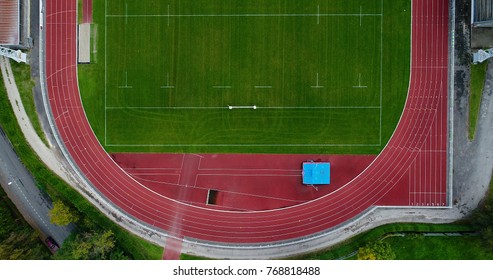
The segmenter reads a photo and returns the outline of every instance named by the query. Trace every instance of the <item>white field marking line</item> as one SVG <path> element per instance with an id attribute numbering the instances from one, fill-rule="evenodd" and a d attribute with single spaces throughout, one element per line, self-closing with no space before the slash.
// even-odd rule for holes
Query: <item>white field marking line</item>
<path id="1" fill-rule="evenodd" d="M 320 22 L 320 5 L 318 5 L 317 12 L 317 23 L 319 26 Z"/>
<path id="2" fill-rule="evenodd" d="M 185 160 L 185 154 L 183 154 L 182 157 L 181 165 L 178 176 L 178 185 L 181 181 L 181 178 Z"/>
<path id="3" fill-rule="evenodd" d="M 162 170 L 179 171 L 180 169 L 180 167 L 122 167 L 122 169 L 127 170 Z"/>
<path id="4" fill-rule="evenodd" d="M 215 89 L 228 89 L 232 88 L 232 86 L 222 85 L 216 85 L 212 87 Z"/>
<path id="5" fill-rule="evenodd" d="M 128 72 L 125 72 L 125 84 L 124 86 L 120 86 L 117 88 L 124 89 L 130 89 L 134 87 L 128 85 Z"/>
<path id="6" fill-rule="evenodd" d="M 313 88 L 323 88 L 324 86 L 319 85 L 319 74 L 317 71 L 316 78 L 316 85 L 314 86 L 310 86 Z"/>
<path id="7" fill-rule="evenodd" d="M 367 88 L 367 86 L 365 86 L 361 85 L 361 73 L 359 73 L 358 84 L 357 86 L 353 86 L 353 88 Z"/>
<path id="8" fill-rule="evenodd" d="M 57 120 L 61 117 L 69 112 L 69 110 L 64 111 L 62 114 L 61 114 L 56 117 L 55 120 Z"/>
<path id="9" fill-rule="evenodd" d="M 170 24 L 170 6 L 168 3 L 167 9 L 168 13 L 167 20 L 167 25 L 169 28 Z"/>
<path id="10" fill-rule="evenodd" d="M 198 157 L 199 157 L 199 161 L 195 174 L 194 186 L 197 186 L 198 175 L 198 171 L 199 172 L 201 168 L 201 165 L 202 159 L 205 157 L 198 154 L 192 154 L 194 155 Z"/>
<path id="11" fill-rule="evenodd" d="M 410 68 L 423 69 L 448 69 L 448 66 L 413 66 Z"/>
<path id="12" fill-rule="evenodd" d="M 268 89 L 272 88 L 272 86 L 266 85 L 258 85 L 253 87 L 256 89 Z"/>
<path id="13" fill-rule="evenodd" d="M 127 26 L 128 20 L 128 3 L 125 3 L 125 23 Z"/>
<path id="14" fill-rule="evenodd" d="M 379 19 L 381 20 L 380 30 L 381 28 L 380 49 L 380 105 L 379 103 L 380 108 L 379 135 L 379 141 L 381 146 L 382 142 L 382 128 L 383 108 L 382 110 L 383 104 L 383 53 L 383 16 Z M 383 0 L 381 0 L 381 14 L 383 15 L 384 11 L 384 4 Z"/>
<path id="15" fill-rule="evenodd" d="M 439 194 L 446 194 L 446 192 L 431 192 L 423 191 L 421 192 L 411 192 L 414 194 L 436 194 L 434 195 Z"/>
<path id="16" fill-rule="evenodd" d="M 111 15 L 106 15 L 106 17 L 120 18 L 123 17 L 352 17 L 350 16 L 357 17 L 363 17 L 367 16 L 374 17 L 381 17 L 382 14 L 371 13 L 367 14 L 359 14 L 361 13 L 353 14 L 347 13 L 341 14 L 337 14 L 333 13 L 333 14 L 327 13 L 329 14 L 175 14 L 177 15 L 172 14 L 168 15 L 169 14 L 164 14 L 136 15 L 138 14 L 132 15 L 119 15 L 115 14 Z"/>
<path id="17" fill-rule="evenodd" d="M 229 106 L 225 107 L 174 107 L 152 106 L 147 107 L 131 106 L 121 107 L 115 106 L 111 106 L 106 108 L 108 110 L 131 109 L 159 110 L 175 110 L 181 109 L 185 110 L 190 109 L 229 109 Z M 311 109 L 317 110 L 322 109 L 380 109 L 380 106 L 336 106 L 314 107 L 288 107 L 290 106 L 285 107 L 281 106 L 277 107 L 268 107 L 256 106 L 257 109 L 304 109 L 302 110 Z"/>
<path id="18" fill-rule="evenodd" d="M 229 110 L 236 109 L 252 109 L 256 110 L 257 108 L 257 106 L 256 105 L 250 106 L 232 106 L 228 105 L 227 107 Z"/>
<path id="19" fill-rule="evenodd" d="M 197 170 L 202 171 L 243 171 L 247 172 L 252 171 L 271 171 L 290 172 L 301 172 L 304 170 L 300 169 L 278 169 L 258 168 L 212 168 L 200 168 Z"/>
<path id="20" fill-rule="evenodd" d="M 167 82 L 165 86 L 161 86 L 161 88 L 166 89 L 173 89 L 176 87 L 171 85 L 170 84 L 170 76 L 168 71 L 167 76 Z"/>
<path id="21" fill-rule="evenodd" d="M 359 16 L 360 20 L 360 28 L 362 25 L 362 6 L 360 6 L 360 18 Z"/>
<path id="22" fill-rule="evenodd" d="M 178 167 L 174 168 L 168 168 L 154 167 L 156 168 L 150 167 L 122 167 L 123 170 L 127 170 L 129 171 L 136 170 L 134 171 L 145 170 L 151 170 L 168 171 L 180 171 L 180 169 Z"/>
<path id="23" fill-rule="evenodd" d="M 302 177 L 302 174 L 257 174 L 230 174 L 228 173 L 224 174 L 216 173 L 213 173 L 209 174 L 197 174 L 197 176 L 220 176 L 239 177 Z"/>
<path id="24" fill-rule="evenodd" d="M 105 0 L 105 37 L 104 41 L 105 63 L 104 61 L 105 66 L 105 70 L 104 77 L 105 81 L 104 86 L 104 104 L 105 108 L 104 113 L 104 142 L 106 146 L 107 144 L 107 33 L 109 32 L 106 32 L 107 28 L 107 16 L 106 18 L 107 12 L 107 0 Z"/>
<path id="25" fill-rule="evenodd" d="M 172 176 L 177 177 L 180 175 L 176 173 L 150 173 L 134 172 L 130 171 L 132 170 L 127 170 L 127 172 L 133 176 L 152 176 L 150 175 L 159 176 Z"/>
<path id="26" fill-rule="evenodd" d="M 278 146 L 287 147 L 377 147 L 381 145 L 378 143 L 376 144 L 109 144 L 106 146 L 117 147 L 274 147 Z"/>

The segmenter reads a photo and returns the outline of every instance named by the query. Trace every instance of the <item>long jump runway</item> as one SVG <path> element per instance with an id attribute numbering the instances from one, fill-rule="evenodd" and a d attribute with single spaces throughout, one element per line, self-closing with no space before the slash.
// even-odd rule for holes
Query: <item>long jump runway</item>
<path id="1" fill-rule="evenodd" d="M 131 160 L 125 160 L 123 155 L 108 155 L 97 140 L 86 118 L 79 94 L 77 79 L 77 0 L 48 0 L 46 4 L 46 82 L 53 119 L 63 144 L 80 171 L 97 190 L 119 208 L 139 220 L 177 236 L 199 240 L 232 243 L 280 242 L 326 231 L 339 225 L 375 206 L 444 207 L 451 205 L 447 195 L 447 158 L 448 18 L 448 0 L 412 0 L 412 67 L 408 97 L 402 117 L 391 140 L 379 155 L 358 167 L 354 174 L 338 179 L 340 185 L 336 190 L 321 194 L 312 189 L 294 204 L 291 194 L 284 197 L 277 191 L 268 192 L 262 196 L 283 198 L 274 201 L 276 205 L 270 209 L 261 203 L 256 207 L 250 191 L 253 183 L 266 188 L 271 187 L 245 178 L 255 178 L 263 174 L 274 175 L 283 185 L 292 180 L 299 182 L 299 167 L 280 167 L 278 171 L 264 170 L 263 166 L 251 166 L 236 168 L 232 166 L 214 166 L 218 156 L 214 160 L 212 155 L 176 155 L 167 159 L 178 162 L 180 167 L 172 166 L 158 176 L 146 174 L 128 164 Z M 255 161 L 252 155 L 221 155 L 221 162 Z M 239 183 L 235 192 L 225 193 L 226 185 L 232 186 L 222 178 L 232 174 Z M 204 202 L 203 194 L 211 189 L 218 191 L 215 203 L 211 206 Z M 163 186 L 177 188 L 175 198 L 167 197 Z M 273 157 L 265 159 L 271 163 L 279 161 Z M 197 192 L 190 192 L 191 188 L 197 188 Z M 303 161 L 313 156 L 305 155 Z M 224 160 L 233 156 L 236 160 Z M 253 168 L 253 173 L 244 173 Z M 210 157 L 207 161 L 200 157 Z M 123 169 L 115 161 L 122 163 Z"/>

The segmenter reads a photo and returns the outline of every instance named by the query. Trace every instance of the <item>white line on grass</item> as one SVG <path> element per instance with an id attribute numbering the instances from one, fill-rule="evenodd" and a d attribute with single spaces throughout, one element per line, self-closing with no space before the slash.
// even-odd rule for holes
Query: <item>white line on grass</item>
<path id="1" fill-rule="evenodd" d="M 120 86 L 117 88 L 124 89 L 130 89 L 134 87 L 128 85 L 128 74 L 129 73 L 125 72 L 125 84 L 124 86 Z"/>
<path id="2" fill-rule="evenodd" d="M 362 85 L 361 82 L 361 73 L 359 73 L 358 84 L 357 86 L 353 86 L 353 88 L 367 88 L 367 86 Z"/>
<path id="3" fill-rule="evenodd" d="M 323 88 L 324 86 L 319 85 L 319 74 L 317 71 L 316 78 L 316 85 L 310 87 L 315 88 Z"/>
<path id="4" fill-rule="evenodd" d="M 364 14 L 360 13 L 354 14 L 318 14 L 313 14 L 175 14 L 177 15 L 169 14 L 171 15 L 165 14 L 161 14 L 139 15 L 119 15 L 115 14 L 111 15 L 106 15 L 106 17 L 116 17 L 114 18 L 123 17 L 352 17 L 350 16 L 357 17 L 363 17 L 367 16 L 372 17 L 381 17 L 383 14 Z"/>
<path id="5" fill-rule="evenodd" d="M 256 85 L 258 86 L 254 86 L 254 88 L 259 89 L 268 89 L 272 88 L 272 86 L 262 85 Z"/>
<path id="6" fill-rule="evenodd" d="M 383 104 L 383 91 L 382 86 L 383 80 L 382 82 L 383 76 L 383 26 L 383 17 L 380 18 L 381 22 L 381 28 L 380 49 L 380 136 L 379 134 L 380 142 L 380 146 L 382 143 L 382 114 L 383 108 L 382 110 Z M 384 4 L 383 0 L 381 0 L 381 12 L 382 16 L 384 12 Z"/>
<path id="7" fill-rule="evenodd" d="M 137 106 L 123 107 L 114 106 L 105 108 L 108 110 L 131 109 L 155 110 L 164 110 L 187 109 L 198 109 L 202 110 L 211 109 L 229 109 L 229 104 L 228 106 L 218 107 L 206 107 L 204 106 L 200 107 L 198 106 L 194 107 L 188 106 L 178 107 L 150 106 L 146 107 L 142 106 L 142 107 Z M 380 106 L 334 106 L 312 107 L 304 107 L 300 106 L 296 107 L 282 106 L 274 106 L 270 107 L 256 106 L 256 109 L 304 109 L 302 110 L 311 109 L 317 110 L 324 109 L 344 109 L 342 110 L 349 109 L 380 109 Z M 249 106 L 249 108 L 253 108 L 253 106 Z"/>
<path id="8" fill-rule="evenodd" d="M 362 25 L 362 6 L 360 6 L 360 28 Z"/>
<path id="9" fill-rule="evenodd" d="M 344 146 L 349 147 L 377 147 L 381 144 L 109 144 L 106 146 L 121 147 L 244 147 L 248 146 L 253 147 L 274 147 L 278 146 L 289 147 L 340 147 Z"/>
<path id="10" fill-rule="evenodd" d="M 128 22 L 128 3 L 125 3 L 125 24 L 129 23 Z"/>
<path id="11" fill-rule="evenodd" d="M 235 109 L 252 109 L 256 110 L 257 108 L 257 106 L 256 105 L 250 106 L 233 106 L 229 105 L 226 107 L 230 110 Z"/>
<path id="12" fill-rule="evenodd" d="M 166 85 L 162 86 L 161 87 L 161 88 L 166 89 L 173 89 L 176 87 L 172 85 L 170 85 L 170 76 L 168 71 L 167 76 L 167 80 L 166 78 L 167 82 Z"/>

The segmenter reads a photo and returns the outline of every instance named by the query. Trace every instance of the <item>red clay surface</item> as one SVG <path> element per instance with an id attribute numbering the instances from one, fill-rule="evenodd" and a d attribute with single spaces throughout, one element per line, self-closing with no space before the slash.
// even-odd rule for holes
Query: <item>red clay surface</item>
<path id="1" fill-rule="evenodd" d="M 356 178 L 337 190 L 318 199 L 287 208 L 265 211 L 228 211 L 195 206 L 173 200 L 139 183 L 115 163 L 99 144 L 88 123 L 82 106 L 77 84 L 76 43 L 76 0 L 48 0 L 46 4 L 46 77 L 50 104 L 59 134 L 68 151 L 81 171 L 100 193 L 124 211 L 142 221 L 166 231 L 175 236 L 211 241 L 235 243 L 273 242 L 302 237 L 330 229 L 354 217 L 373 206 L 381 205 L 402 206 L 427 206 L 432 207 L 448 205 L 446 184 L 447 164 L 447 130 L 448 0 L 413 0 L 412 23 L 412 71 L 407 102 L 400 122 L 391 140 L 378 157 Z M 194 178 L 193 174 L 201 164 L 194 155 L 184 155 L 191 164 L 182 170 L 178 183 L 184 185 L 192 185 Z M 188 192 L 181 192 L 179 200 L 187 196 Z"/>
<path id="2" fill-rule="evenodd" d="M 92 9 L 92 0 L 83 0 L 82 20 L 82 23 L 92 23 L 93 18 L 92 17 L 93 10 Z"/>

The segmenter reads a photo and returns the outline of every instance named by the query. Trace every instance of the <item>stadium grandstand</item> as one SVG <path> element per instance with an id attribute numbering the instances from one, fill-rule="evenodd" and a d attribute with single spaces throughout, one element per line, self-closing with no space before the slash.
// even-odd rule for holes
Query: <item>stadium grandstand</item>
<path id="1" fill-rule="evenodd" d="M 471 20 L 474 27 L 493 27 L 493 0 L 472 0 L 471 6 L 472 8 L 472 13 Z"/>
<path id="2" fill-rule="evenodd" d="M 18 46 L 20 43 L 20 0 L 0 0 L 0 45 L 9 46 Z"/>

